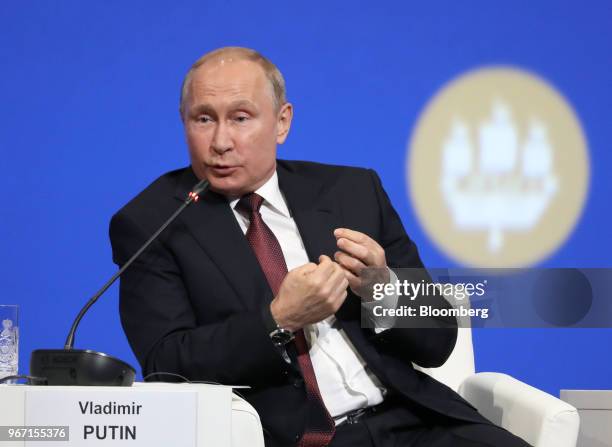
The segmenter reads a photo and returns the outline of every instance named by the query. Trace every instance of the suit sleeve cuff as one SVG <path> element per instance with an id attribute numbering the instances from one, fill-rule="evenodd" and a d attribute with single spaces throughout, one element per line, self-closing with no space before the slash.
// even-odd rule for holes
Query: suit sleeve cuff
<path id="1" fill-rule="evenodd" d="M 369 301 L 368 302 L 362 301 L 361 305 L 367 313 L 368 317 L 373 324 L 375 333 L 378 334 L 392 327 L 395 324 L 396 316 L 374 316 L 373 308 L 376 306 L 382 306 L 383 308 L 390 309 L 397 307 L 398 299 L 398 294 L 396 293 L 392 295 L 385 295 L 381 300 Z M 398 277 L 392 269 L 387 267 L 390 275 L 389 278 L 389 283 L 395 283 L 398 281 Z"/>

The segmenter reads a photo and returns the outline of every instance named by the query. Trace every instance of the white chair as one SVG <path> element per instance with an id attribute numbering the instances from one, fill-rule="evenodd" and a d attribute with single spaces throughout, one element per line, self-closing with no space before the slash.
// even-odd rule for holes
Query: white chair
<path id="1" fill-rule="evenodd" d="M 580 421 L 577 409 L 555 397 L 502 373 L 487 372 L 475 373 L 471 328 L 460 328 L 456 345 L 453 352 L 445 364 L 438 368 L 421 368 L 415 365 L 416 369 L 424 372 L 453 389 L 480 411 L 481 414 L 491 421 L 523 439 L 535 447 L 576 447 Z"/>
<path id="2" fill-rule="evenodd" d="M 422 368 L 415 365 L 415 368 L 428 374 L 456 391 L 479 410 L 481 414 L 493 422 L 525 440 L 535 447 L 576 447 L 580 421 L 578 411 L 572 406 L 551 395 L 517 380 L 505 374 L 489 372 L 475 373 L 471 328 L 460 328 L 456 345 L 453 352 L 445 364 L 438 368 Z M 232 404 L 232 447 L 263 447 L 263 435 L 260 421 L 254 407 L 235 395 Z"/>
<path id="3" fill-rule="evenodd" d="M 232 447 L 264 447 L 264 442 L 263 431 L 259 416 L 254 408 L 246 401 L 235 394 L 232 395 L 232 413 L 231 422 L 232 426 L 231 433 L 231 443 Z"/>

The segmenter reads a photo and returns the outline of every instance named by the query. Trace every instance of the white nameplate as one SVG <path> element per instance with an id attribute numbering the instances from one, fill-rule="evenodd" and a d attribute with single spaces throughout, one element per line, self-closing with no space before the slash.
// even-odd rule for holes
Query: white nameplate
<path id="1" fill-rule="evenodd" d="M 146 390 L 135 388 L 110 388 L 103 390 L 97 387 L 91 391 L 86 388 L 71 389 L 63 388 L 60 392 L 52 387 L 25 392 L 25 426 L 69 426 L 69 442 L 52 442 L 53 446 L 123 445 L 148 447 L 158 445 L 196 447 L 197 437 L 197 423 L 198 393 L 193 390 Z M 39 446 L 41 442 L 25 442 L 26 446 Z"/>

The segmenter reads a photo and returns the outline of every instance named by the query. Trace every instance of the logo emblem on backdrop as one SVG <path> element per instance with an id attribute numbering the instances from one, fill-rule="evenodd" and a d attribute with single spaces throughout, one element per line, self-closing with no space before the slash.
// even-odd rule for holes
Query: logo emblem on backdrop
<path id="1" fill-rule="evenodd" d="M 417 216 L 431 239 L 450 257 L 464 264 L 480 267 L 515 267 L 533 264 L 547 257 L 565 241 L 577 222 L 586 200 L 589 180 L 589 165 L 585 138 L 577 117 L 569 104 L 550 84 L 530 73 L 514 68 L 486 68 L 470 72 L 449 83 L 431 101 L 420 116 L 411 139 L 406 171 L 410 197 Z"/>

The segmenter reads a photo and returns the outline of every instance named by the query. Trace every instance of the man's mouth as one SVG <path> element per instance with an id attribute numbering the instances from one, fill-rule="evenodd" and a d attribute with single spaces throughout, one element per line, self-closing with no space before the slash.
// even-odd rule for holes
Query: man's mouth
<path id="1" fill-rule="evenodd" d="M 237 166 L 227 165 L 209 165 L 209 168 L 214 172 L 221 175 L 228 175 L 235 171 L 238 167 Z"/>

